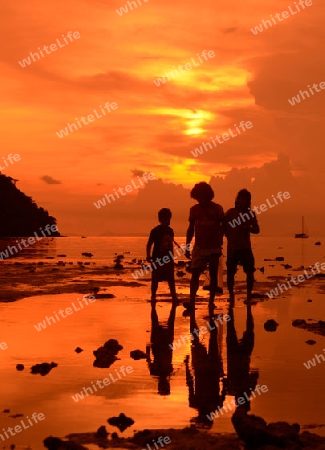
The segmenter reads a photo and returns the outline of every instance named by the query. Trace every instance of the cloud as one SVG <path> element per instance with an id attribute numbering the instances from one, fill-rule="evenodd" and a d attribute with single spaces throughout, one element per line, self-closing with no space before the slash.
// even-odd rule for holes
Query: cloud
<path id="1" fill-rule="evenodd" d="M 61 181 L 57 180 L 50 176 L 46 175 L 45 175 L 40 178 L 40 179 L 46 183 L 47 184 L 62 184 Z"/>
<path id="2" fill-rule="evenodd" d="M 133 175 L 134 176 L 143 176 L 144 173 L 146 173 L 142 170 L 134 169 L 135 170 L 131 170 L 131 172 Z"/>

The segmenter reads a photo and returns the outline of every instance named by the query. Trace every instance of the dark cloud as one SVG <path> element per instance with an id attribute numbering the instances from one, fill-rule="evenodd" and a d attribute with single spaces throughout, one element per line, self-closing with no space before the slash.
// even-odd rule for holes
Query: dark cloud
<path id="1" fill-rule="evenodd" d="M 40 178 L 40 179 L 46 183 L 47 184 L 62 184 L 61 181 L 57 180 L 50 176 L 46 175 L 45 175 Z"/>

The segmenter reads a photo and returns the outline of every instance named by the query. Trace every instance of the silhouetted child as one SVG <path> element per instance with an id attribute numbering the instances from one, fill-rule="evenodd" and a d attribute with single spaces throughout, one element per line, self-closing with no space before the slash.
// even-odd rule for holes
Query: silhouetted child
<path id="1" fill-rule="evenodd" d="M 213 303 L 217 288 L 217 280 L 219 259 L 222 253 L 223 235 L 222 223 L 224 216 L 224 212 L 222 206 L 212 201 L 214 197 L 214 192 L 209 184 L 202 182 L 195 185 L 191 192 L 191 197 L 199 203 L 190 208 L 189 221 L 189 226 L 187 232 L 186 248 L 188 249 L 193 236 L 195 235 L 195 244 L 192 252 L 190 292 L 190 300 L 189 309 L 194 309 L 196 294 L 199 287 L 199 279 L 201 274 L 206 268 L 207 264 L 209 265 L 210 279 L 210 303 Z M 187 249 L 186 256 L 190 258 L 190 253 Z"/>
<path id="2" fill-rule="evenodd" d="M 158 213 L 158 219 L 160 224 L 151 230 L 146 249 L 147 251 L 147 261 L 151 263 L 152 273 L 152 278 L 151 289 L 152 295 L 151 300 L 156 301 L 156 294 L 158 287 L 158 283 L 161 281 L 167 281 L 169 286 L 173 301 L 177 301 L 177 297 L 175 288 L 174 269 L 173 248 L 174 234 L 173 229 L 169 226 L 172 215 L 171 211 L 167 208 L 163 208 Z M 153 249 L 152 257 L 150 256 L 152 244 L 154 246 Z"/>
<path id="3" fill-rule="evenodd" d="M 228 241 L 227 248 L 227 285 L 229 293 L 232 299 L 234 295 L 234 280 L 238 264 L 241 264 L 246 275 L 247 285 L 247 300 L 251 298 L 254 280 L 255 265 L 254 257 L 251 246 L 250 233 L 258 234 L 260 230 L 256 215 L 251 209 L 251 194 L 247 189 L 243 189 L 238 192 L 235 202 L 235 207 L 228 210 L 225 216 L 224 223 L 224 230 Z"/>

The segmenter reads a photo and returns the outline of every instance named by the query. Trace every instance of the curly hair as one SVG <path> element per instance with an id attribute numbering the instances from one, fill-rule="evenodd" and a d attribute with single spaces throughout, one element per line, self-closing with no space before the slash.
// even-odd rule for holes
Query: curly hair
<path id="1" fill-rule="evenodd" d="M 203 198 L 210 201 L 214 198 L 214 192 L 212 188 L 208 183 L 204 182 L 200 182 L 200 183 L 195 184 L 194 188 L 192 189 L 190 194 L 192 199 L 198 200 Z"/>

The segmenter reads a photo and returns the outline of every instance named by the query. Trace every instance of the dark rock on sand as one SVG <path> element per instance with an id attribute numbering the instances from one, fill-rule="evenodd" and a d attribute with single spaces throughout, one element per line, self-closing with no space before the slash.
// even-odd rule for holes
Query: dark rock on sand
<path id="1" fill-rule="evenodd" d="M 49 449 L 50 450 L 86 450 L 88 449 L 80 444 L 70 441 L 64 441 L 56 437 L 51 436 L 46 438 L 43 442 L 45 447 Z"/>
<path id="2" fill-rule="evenodd" d="M 312 302 L 312 299 L 308 299 L 307 302 Z"/>
<path id="3" fill-rule="evenodd" d="M 82 255 L 83 256 L 91 258 L 93 255 L 92 253 L 88 252 L 83 252 Z"/>
<path id="4" fill-rule="evenodd" d="M 25 367 L 24 366 L 23 364 L 17 364 L 16 366 L 16 370 L 19 371 L 23 371 Z"/>
<path id="5" fill-rule="evenodd" d="M 298 442 L 298 434 L 300 430 L 299 424 L 295 424 L 291 425 L 285 422 L 279 422 L 267 424 L 263 418 L 255 415 L 247 414 L 243 409 L 237 409 L 232 417 L 232 422 L 237 433 L 240 439 L 244 441 L 248 448 L 254 448 L 256 449 L 263 446 L 272 446 L 286 448 L 291 448 L 290 444 L 294 444 Z"/>
<path id="6" fill-rule="evenodd" d="M 279 256 L 275 258 L 275 261 L 284 261 L 284 257 L 280 256 Z"/>
<path id="7" fill-rule="evenodd" d="M 304 342 L 309 345 L 313 345 L 316 344 L 316 341 L 312 340 L 308 340 Z"/>
<path id="8" fill-rule="evenodd" d="M 272 319 L 268 320 L 264 323 L 264 329 L 269 332 L 275 332 L 279 324 L 274 320 Z"/>
<path id="9" fill-rule="evenodd" d="M 39 374 L 42 376 L 44 376 L 48 374 L 52 369 L 53 368 L 57 367 L 59 365 L 56 363 L 52 362 L 50 363 L 45 363 L 37 364 L 31 367 L 31 373 L 34 374 Z"/>
<path id="10" fill-rule="evenodd" d="M 130 352 L 130 357 L 135 360 L 145 359 L 147 358 L 147 354 L 144 352 L 140 350 L 135 350 Z"/>
<path id="11" fill-rule="evenodd" d="M 292 321 L 292 326 L 297 327 L 320 335 L 325 336 L 325 321 L 320 320 L 317 322 L 312 323 L 308 323 L 303 319 L 296 319 Z"/>
<path id="12" fill-rule="evenodd" d="M 80 353 L 84 350 L 79 347 L 77 347 L 74 351 L 77 353 Z"/>
<path id="13" fill-rule="evenodd" d="M 118 358 L 116 356 L 119 351 L 124 348 L 119 344 L 117 340 L 113 339 L 109 339 L 103 346 L 92 352 L 96 358 L 93 364 L 95 366 L 93 367 L 106 368 L 110 367 Z"/>
<path id="14" fill-rule="evenodd" d="M 10 410 L 9 409 L 5 409 L 4 411 L 3 409 L 3 413 L 10 413 Z"/>
<path id="15" fill-rule="evenodd" d="M 186 272 L 182 271 L 183 270 L 178 270 L 176 273 L 177 276 L 181 278 L 182 277 L 186 275 Z"/>
<path id="16" fill-rule="evenodd" d="M 105 426 L 100 426 L 96 432 L 95 435 L 96 438 L 105 439 L 106 439 L 109 433 L 107 431 Z"/>
<path id="17" fill-rule="evenodd" d="M 107 421 L 110 425 L 115 426 L 122 432 L 134 424 L 134 420 L 124 415 L 126 414 L 122 413 L 119 413 L 121 414 L 117 417 L 112 417 L 107 420 Z"/>

